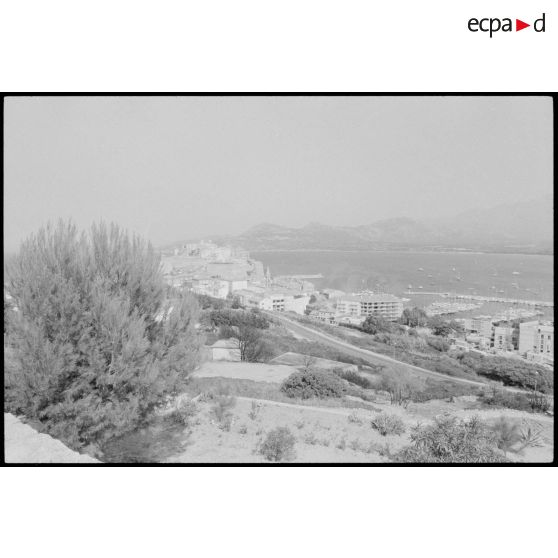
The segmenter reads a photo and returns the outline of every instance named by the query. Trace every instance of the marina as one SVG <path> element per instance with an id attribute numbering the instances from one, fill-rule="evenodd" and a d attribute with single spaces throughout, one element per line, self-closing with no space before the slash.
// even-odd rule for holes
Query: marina
<path id="1" fill-rule="evenodd" d="M 468 300 L 473 300 L 485 302 L 492 302 L 514 304 L 539 307 L 554 308 L 554 303 L 549 301 L 529 300 L 515 299 L 500 297 L 483 296 L 479 295 L 463 294 L 433 292 L 419 291 L 418 292 L 412 291 L 406 291 L 406 294 L 413 295 L 422 295 L 439 296 L 445 298 L 450 298 Z"/>

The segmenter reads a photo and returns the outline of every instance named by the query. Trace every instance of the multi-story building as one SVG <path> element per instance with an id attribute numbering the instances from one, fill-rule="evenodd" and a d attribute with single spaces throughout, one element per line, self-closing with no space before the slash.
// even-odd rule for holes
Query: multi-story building
<path id="1" fill-rule="evenodd" d="M 493 347 L 497 350 L 506 351 L 514 351 L 514 328 L 507 326 L 495 326 L 494 329 L 493 343 Z"/>
<path id="2" fill-rule="evenodd" d="M 260 292 L 247 290 L 240 290 L 235 293 L 239 298 L 241 304 L 245 306 L 275 312 L 294 312 L 303 316 L 310 300 L 310 296 L 301 296 L 289 294 L 279 293 Z"/>
<path id="3" fill-rule="evenodd" d="M 395 296 L 387 294 L 367 294 L 365 295 L 354 295 L 341 297 L 337 299 L 337 314 L 341 315 L 356 316 L 380 316 L 387 320 L 394 321 L 401 317 L 403 310 L 403 301 Z"/>
<path id="4" fill-rule="evenodd" d="M 335 325 L 337 322 L 336 313 L 332 310 L 313 310 L 309 315 L 309 317 L 315 320 L 331 325 Z"/>
<path id="5" fill-rule="evenodd" d="M 490 339 L 492 337 L 494 320 L 487 316 L 476 316 L 478 317 L 467 318 L 460 320 L 463 326 L 466 333 L 475 333 L 482 337 Z"/>
<path id="6" fill-rule="evenodd" d="M 545 360 L 553 360 L 553 351 L 554 329 L 553 324 L 543 324 L 537 321 L 520 323 L 519 330 L 520 330 L 519 341 L 519 351 L 520 355 L 528 357 L 530 355 L 543 355 Z"/>

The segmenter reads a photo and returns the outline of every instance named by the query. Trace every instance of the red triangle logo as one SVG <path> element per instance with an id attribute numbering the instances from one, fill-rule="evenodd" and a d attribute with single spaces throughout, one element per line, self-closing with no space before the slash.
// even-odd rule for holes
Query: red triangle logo
<path id="1" fill-rule="evenodd" d="M 516 31 L 519 31 L 528 27 L 530 27 L 530 24 L 524 22 L 518 19 L 516 19 Z"/>

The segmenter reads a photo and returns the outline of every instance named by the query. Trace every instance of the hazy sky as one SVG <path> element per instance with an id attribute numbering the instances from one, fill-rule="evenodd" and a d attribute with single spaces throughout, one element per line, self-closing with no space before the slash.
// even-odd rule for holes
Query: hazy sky
<path id="1" fill-rule="evenodd" d="M 114 221 L 151 239 L 156 244 L 219 233 L 239 233 L 262 221 L 297 227 L 312 221 L 338 225 L 363 224 L 389 217 L 433 218 L 470 209 L 533 198 L 552 193 L 552 106 L 550 98 L 495 97 L 398 97 L 137 97 L 41 97 L 37 98 L 7 98 L 4 108 L 4 214 L 5 250 L 15 250 L 22 239 L 48 221 L 69 216 L 82 228 L 99 219 Z"/>

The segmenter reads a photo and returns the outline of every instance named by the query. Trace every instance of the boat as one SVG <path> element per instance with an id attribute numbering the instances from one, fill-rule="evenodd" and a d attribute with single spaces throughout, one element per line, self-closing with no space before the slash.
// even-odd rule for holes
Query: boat
<path id="1" fill-rule="evenodd" d="M 513 271 L 512 274 L 515 275 L 520 275 L 520 272 L 516 271 Z"/>
<path id="2" fill-rule="evenodd" d="M 423 289 L 423 287 L 422 286 L 418 286 L 418 289 Z"/>
<path id="3" fill-rule="evenodd" d="M 428 278 L 432 278 L 433 276 L 434 275 L 428 274 Z"/>
<path id="4" fill-rule="evenodd" d="M 424 271 L 424 268 L 420 267 L 419 266 L 418 271 Z"/>

